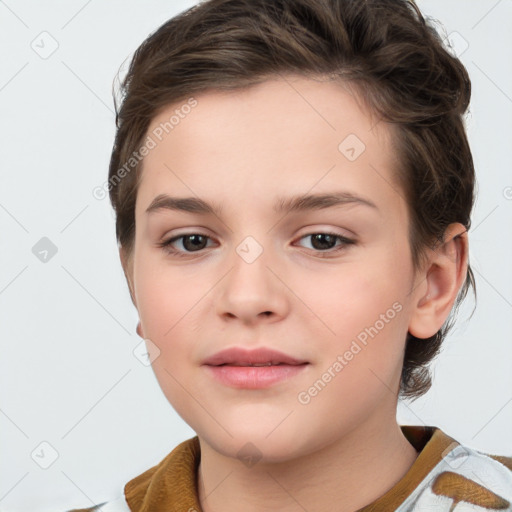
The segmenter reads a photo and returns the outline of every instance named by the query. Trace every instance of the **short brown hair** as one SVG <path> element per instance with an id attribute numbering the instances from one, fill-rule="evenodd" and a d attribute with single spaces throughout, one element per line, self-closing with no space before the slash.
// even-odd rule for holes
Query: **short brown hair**
<path id="1" fill-rule="evenodd" d="M 116 135 L 109 168 L 109 195 L 116 214 L 116 236 L 125 252 L 131 255 L 135 233 L 135 204 L 141 164 L 134 165 L 134 172 L 119 172 L 142 144 L 151 121 L 162 109 L 197 94 L 213 90 L 232 90 L 244 88 L 284 74 L 294 74 L 311 78 L 328 76 L 354 89 L 359 97 L 382 119 L 391 124 L 400 168 L 396 170 L 408 205 L 410 218 L 409 237 L 414 267 L 418 268 L 427 248 L 441 240 L 449 223 L 459 222 L 469 229 L 474 197 L 474 165 L 463 121 L 470 100 L 471 86 L 468 74 L 462 63 L 446 49 L 433 24 L 427 22 L 413 0 L 206 0 L 170 19 L 147 38 L 136 51 L 121 86 L 122 100 L 120 107 L 116 104 Z M 425 393 L 432 383 L 428 365 L 439 352 L 444 337 L 453 324 L 454 314 L 470 288 L 475 288 L 473 271 L 470 266 L 450 316 L 440 330 L 427 340 L 407 335 L 400 389 L 402 398 L 416 398 Z"/>

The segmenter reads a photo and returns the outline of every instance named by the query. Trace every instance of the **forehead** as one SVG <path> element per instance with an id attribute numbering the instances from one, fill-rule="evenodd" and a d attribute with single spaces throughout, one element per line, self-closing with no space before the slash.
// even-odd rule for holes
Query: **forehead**
<path id="1" fill-rule="evenodd" d="M 271 80 L 240 90 L 207 92 L 164 108 L 152 121 L 146 135 L 154 141 L 154 147 L 144 158 L 139 193 L 145 206 L 167 186 L 174 194 L 218 197 L 229 191 L 232 198 L 237 192 L 256 199 L 273 192 L 282 197 L 286 191 L 298 193 L 314 188 L 323 191 L 341 184 L 350 191 L 361 186 L 364 180 L 370 191 L 385 198 L 397 194 L 396 185 L 391 185 L 397 162 L 391 143 L 392 132 L 389 125 L 378 120 L 349 89 L 338 82 L 313 80 L 301 77 L 290 76 Z"/>

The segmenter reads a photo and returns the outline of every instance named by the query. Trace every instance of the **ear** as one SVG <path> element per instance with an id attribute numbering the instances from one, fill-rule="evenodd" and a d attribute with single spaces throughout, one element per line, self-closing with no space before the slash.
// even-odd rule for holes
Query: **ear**
<path id="1" fill-rule="evenodd" d="M 131 299 L 135 307 L 137 307 L 135 297 L 133 282 L 133 256 L 128 254 L 123 246 L 119 246 L 119 252 L 121 263 L 125 277 L 127 281 Z"/>
<path id="2" fill-rule="evenodd" d="M 428 261 L 418 278 L 416 288 L 409 327 L 409 333 L 418 338 L 424 339 L 433 336 L 442 326 L 448 317 L 460 289 L 466 278 L 468 265 L 468 253 L 469 249 L 467 231 L 461 223 L 454 223 L 449 225 L 445 231 L 443 239 L 436 248 L 430 250 Z"/>

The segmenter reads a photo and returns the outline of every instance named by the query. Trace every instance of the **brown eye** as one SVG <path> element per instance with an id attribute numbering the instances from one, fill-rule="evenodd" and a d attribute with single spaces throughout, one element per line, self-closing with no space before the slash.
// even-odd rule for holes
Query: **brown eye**
<path id="1" fill-rule="evenodd" d="M 326 233 L 319 233 L 312 235 L 310 235 L 311 239 L 312 245 L 315 249 L 322 250 L 330 249 L 336 245 L 337 237 Z"/>
<path id="2" fill-rule="evenodd" d="M 310 239 L 311 248 L 317 251 L 328 251 L 333 248 L 338 247 L 339 248 L 335 250 L 342 250 L 345 246 L 356 243 L 355 241 L 335 233 L 321 232 L 317 232 L 319 233 L 314 233 L 303 236 L 301 239 Z"/>
<path id="3" fill-rule="evenodd" d="M 206 246 L 207 237 L 197 234 L 193 234 L 191 235 L 186 235 L 179 238 L 183 238 L 183 247 L 188 251 L 194 251 L 202 249 Z"/>
<path id="4" fill-rule="evenodd" d="M 192 253 L 201 251 L 202 249 L 206 248 L 209 237 L 205 235 L 197 233 L 193 233 L 191 234 L 186 234 L 174 237 L 164 241 L 158 244 L 159 247 L 163 248 L 166 252 L 180 256 L 185 256 Z M 177 243 L 181 241 L 181 245 Z"/>

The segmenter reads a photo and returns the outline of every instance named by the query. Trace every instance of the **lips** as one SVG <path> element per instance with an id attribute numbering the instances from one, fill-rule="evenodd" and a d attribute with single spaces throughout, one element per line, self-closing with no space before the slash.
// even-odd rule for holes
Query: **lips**
<path id="1" fill-rule="evenodd" d="M 250 350 L 237 347 L 233 347 L 219 352 L 206 359 L 203 364 L 209 366 L 231 366 L 248 367 L 290 365 L 295 366 L 309 363 L 307 361 L 295 358 L 281 352 L 266 348 L 261 348 Z"/>
<path id="2" fill-rule="evenodd" d="M 267 388 L 280 384 L 284 385 L 305 372 L 310 362 L 308 362 L 268 348 L 262 348 L 251 350 L 235 347 L 219 352 L 206 359 L 203 364 L 208 375 L 225 386 L 238 389 L 255 390 Z"/>

